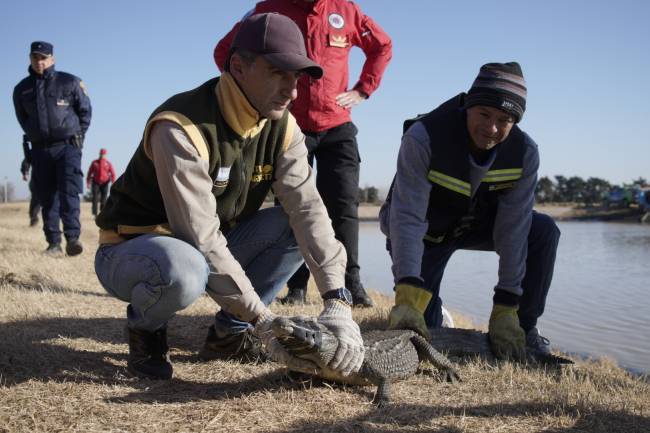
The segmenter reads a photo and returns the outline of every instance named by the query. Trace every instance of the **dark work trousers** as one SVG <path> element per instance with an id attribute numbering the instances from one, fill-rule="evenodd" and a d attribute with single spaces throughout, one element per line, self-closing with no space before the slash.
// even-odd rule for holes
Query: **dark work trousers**
<path id="1" fill-rule="evenodd" d="M 103 209 L 106 203 L 109 187 L 109 181 L 102 184 L 98 184 L 93 181 L 91 185 L 92 201 L 92 214 L 96 216 L 98 215 L 98 206 L 100 211 Z"/>
<path id="2" fill-rule="evenodd" d="M 47 243 L 61 243 L 61 233 L 59 225 L 59 219 L 63 224 L 63 230 L 67 240 L 77 239 L 80 234 L 80 200 L 79 195 L 82 191 L 83 173 L 81 169 L 81 150 L 70 144 L 61 144 L 49 147 L 36 147 L 32 150 L 33 176 L 35 190 L 42 207 L 43 227 Z"/>
<path id="3" fill-rule="evenodd" d="M 30 178 L 29 183 L 30 196 L 29 210 L 30 224 L 35 226 L 38 222 L 38 214 L 41 210 L 41 206 L 36 191 L 34 184 L 34 178 L 33 174 Z"/>
<path id="4" fill-rule="evenodd" d="M 528 237 L 528 253 L 526 261 L 526 270 L 522 283 L 523 294 L 520 300 L 518 313 L 521 327 L 526 331 L 536 326 L 538 318 L 543 314 L 546 300 L 553 274 L 557 248 L 560 235 L 560 231 L 552 218 L 544 214 L 533 212 L 532 222 Z M 421 276 L 424 280 L 425 288 L 433 294 L 432 298 L 424 314 L 427 327 L 440 327 L 442 323 L 441 302 L 439 295 L 441 282 L 445 268 L 452 254 L 459 249 L 489 251 L 495 251 L 491 231 L 488 232 L 469 232 L 449 242 L 442 244 L 435 244 L 424 241 L 425 246 L 422 262 Z"/>
<path id="5" fill-rule="evenodd" d="M 360 159 L 356 137 L 358 130 L 352 122 L 348 122 L 334 128 L 319 133 L 305 132 L 309 163 L 313 167 L 314 157 L 316 161 L 316 185 L 326 207 L 331 220 L 335 236 L 343 245 L 347 254 L 347 262 L 345 278 L 345 286 L 354 292 L 354 289 L 361 286 L 358 259 L 358 238 L 359 234 L 358 215 L 358 198 L 360 163 Z M 291 289 L 306 287 L 310 274 L 304 263 L 289 280 L 286 285 Z"/>

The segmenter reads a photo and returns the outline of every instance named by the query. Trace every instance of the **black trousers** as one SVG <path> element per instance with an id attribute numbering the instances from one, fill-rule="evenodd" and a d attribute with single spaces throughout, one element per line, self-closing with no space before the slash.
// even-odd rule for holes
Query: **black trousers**
<path id="1" fill-rule="evenodd" d="M 528 253 L 526 261 L 526 270 L 522 283 L 523 294 L 520 300 L 518 314 L 521 327 L 526 331 L 536 326 L 538 318 L 543 314 L 547 297 L 553 274 L 557 248 L 560 236 L 560 231 L 552 218 L 544 214 L 533 212 L 532 222 L 528 237 Z M 425 288 L 433 294 L 432 298 L 424 314 L 427 326 L 434 327 L 440 327 L 442 322 L 440 291 L 440 285 L 446 265 L 454 252 L 459 249 L 490 251 L 494 251 L 494 247 L 491 230 L 486 232 L 469 232 L 456 239 L 444 244 L 433 244 L 426 241 L 423 255 L 421 275 L 424 280 Z"/>
<path id="2" fill-rule="evenodd" d="M 36 189 L 34 185 L 33 176 L 31 176 L 29 183 L 30 196 L 29 210 L 30 224 L 34 225 L 38 223 L 38 215 L 41 210 L 41 206 L 39 202 L 37 192 L 36 194 Z"/>
<path id="3" fill-rule="evenodd" d="M 109 182 L 102 184 L 98 184 L 93 182 L 91 186 L 92 198 L 92 211 L 93 215 L 97 216 L 98 212 L 98 204 L 99 206 L 99 212 L 103 209 L 106 203 L 109 187 Z"/>
<path id="4" fill-rule="evenodd" d="M 361 286 L 358 258 L 358 239 L 359 235 L 358 210 L 360 159 L 356 137 L 358 130 L 352 122 L 348 122 L 334 128 L 318 133 L 305 132 L 309 163 L 312 167 L 316 160 L 316 185 L 326 207 L 331 220 L 335 236 L 343 245 L 347 254 L 347 262 L 345 278 L 345 286 L 351 290 Z M 304 263 L 299 269 L 289 280 L 287 284 L 290 289 L 306 287 L 310 274 Z"/>
<path id="5" fill-rule="evenodd" d="M 60 223 L 62 222 L 64 235 L 67 240 L 79 238 L 81 225 L 79 220 L 80 206 L 80 195 L 82 191 L 83 173 L 81 169 L 81 149 L 71 144 L 58 144 L 48 147 L 33 147 L 32 152 L 32 173 L 36 195 L 42 207 L 43 229 L 47 242 L 51 244 L 57 244 L 61 242 L 61 236 Z"/>

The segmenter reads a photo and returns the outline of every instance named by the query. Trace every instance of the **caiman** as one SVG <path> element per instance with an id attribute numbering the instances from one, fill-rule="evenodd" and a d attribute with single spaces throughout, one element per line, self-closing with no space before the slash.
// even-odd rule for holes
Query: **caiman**
<path id="1" fill-rule="evenodd" d="M 316 371 L 309 370 L 302 372 L 316 375 L 324 379 L 351 385 L 378 385 L 374 401 L 380 405 L 390 401 L 390 382 L 407 378 L 415 374 L 421 361 L 427 360 L 442 372 L 445 379 L 450 382 L 456 382 L 460 379 L 451 362 L 416 332 L 408 330 L 370 331 L 362 334 L 365 350 L 364 362 L 358 372 L 345 376 L 327 367 L 336 352 L 338 340 L 327 328 L 313 320 L 294 317 L 290 319 L 285 317 L 277 317 L 272 324 L 274 334 L 290 353 L 298 357 L 312 361 L 320 368 Z"/>
<path id="2" fill-rule="evenodd" d="M 432 337 L 431 343 L 415 332 L 408 330 L 375 330 L 362 333 L 366 355 L 360 370 L 346 377 L 326 366 L 336 353 L 338 341 L 330 331 L 313 319 L 305 317 L 279 317 L 272 323 L 272 330 L 281 343 L 295 356 L 311 361 L 319 367 L 317 370 L 306 370 L 301 372 L 318 376 L 324 379 L 351 385 L 377 385 L 377 391 L 373 402 L 382 404 L 390 400 L 390 382 L 407 378 L 415 374 L 421 361 L 426 360 L 441 371 L 445 380 L 455 382 L 460 379 L 451 362 L 441 352 L 455 358 L 475 357 L 490 360 L 494 359 L 490 349 L 488 334 L 473 329 L 441 328 L 430 330 Z M 574 363 L 570 360 L 556 355 L 527 352 L 526 362 L 535 365 L 558 366 Z"/>

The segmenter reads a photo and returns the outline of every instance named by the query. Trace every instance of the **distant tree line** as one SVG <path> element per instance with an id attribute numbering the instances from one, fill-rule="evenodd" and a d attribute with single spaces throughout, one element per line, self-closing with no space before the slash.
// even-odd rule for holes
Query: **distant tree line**
<path id="1" fill-rule="evenodd" d="M 578 176 L 568 177 L 557 175 L 553 180 L 546 176 L 539 178 L 536 190 L 536 200 L 538 203 L 559 202 L 568 202 L 581 203 L 588 206 L 603 202 L 611 191 L 615 189 L 638 188 L 644 187 L 648 184 L 645 178 L 640 177 L 629 184 L 618 185 L 612 184 L 606 180 L 595 177 L 591 177 L 586 180 Z"/>
<path id="2" fill-rule="evenodd" d="M 589 206 L 600 204 L 607 200 L 611 192 L 615 190 L 637 190 L 648 186 L 648 182 L 644 177 L 639 177 L 630 183 L 613 184 L 604 179 L 596 177 L 590 177 L 585 180 L 578 176 L 569 177 L 558 175 L 552 178 L 545 176 L 540 178 L 536 187 L 536 203 L 552 203 L 567 202 L 582 204 Z M 380 196 L 380 190 L 373 186 L 366 186 L 359 189 L 359 203 L 381 204 L 384 198 Z"/>
<path id="3" fill-rule="evenodd" d="M 378 188 L 371 186 L 366 186 L 368 187 L 359 188 L 359 203 L 379 204 L 381 201 Z"/>

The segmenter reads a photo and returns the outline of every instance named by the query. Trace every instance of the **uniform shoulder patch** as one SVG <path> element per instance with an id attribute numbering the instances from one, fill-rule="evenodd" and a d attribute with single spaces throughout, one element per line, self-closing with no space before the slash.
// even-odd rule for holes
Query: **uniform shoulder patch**
<path id="1" fill-rule="evenodd" d="M 87 87 L 83 81 L 80 81 L 79 84 L 80 87 L 83 92 L 87 97 L 88 95 Z"/>

